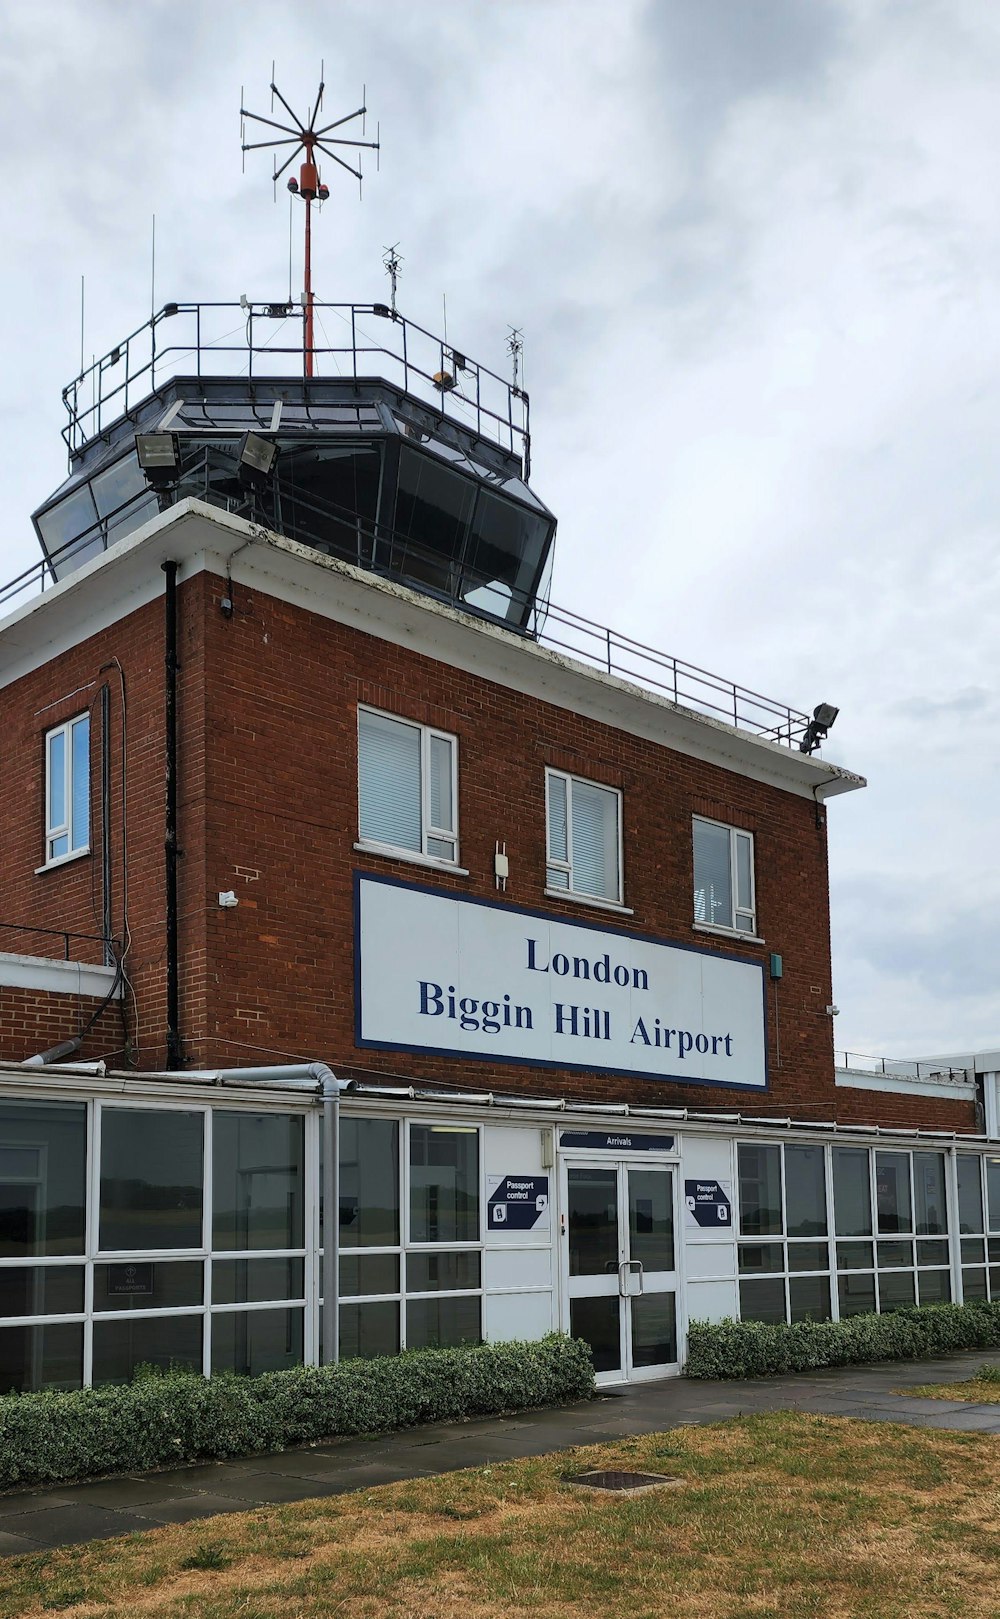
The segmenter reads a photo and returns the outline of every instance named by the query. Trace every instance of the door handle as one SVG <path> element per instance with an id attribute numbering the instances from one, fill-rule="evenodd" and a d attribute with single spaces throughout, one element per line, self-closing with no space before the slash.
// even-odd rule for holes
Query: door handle
<path id="1" fill-rule="evenodd" d="M 633 1259 L 622 1261 L 618 1268 L 620 1297 L 629 1297 L 642 1296 L 644 1289 L 644 1272 L 642 1262 Z M 633 1277 L 638 1280 L 638 1287 L 634 1289 L 630 1288 L 628 1284 Z"/>

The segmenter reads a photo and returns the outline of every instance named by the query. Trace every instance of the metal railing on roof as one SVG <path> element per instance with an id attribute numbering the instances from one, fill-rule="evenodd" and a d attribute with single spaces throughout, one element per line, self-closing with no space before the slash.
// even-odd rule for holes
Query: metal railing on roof
<path id="1" fill-rule="evenodd" d="M 529 601 L 533 616 L 524 634 L 535 643 L 653 692 L 671 702 L 761 738 L 795 749 L 809 724 L 808 715 L 788 705 L 651 646 L 548 600 Z M 332 554 L 364 571 L 395 579 L 462 609 L 460 581 L 443 577 L 449 560 L 382 526 L 330 508 L 325 512 L 344 542 L 335 544 Z M 51 554 L 54 565 L 99 543 L 109 547 L 126 529 L 120 511 Z M 9 609 L 44 589 L 51 572 L 44 558 L 0 589 L 0 609 Z M 502 617 L 487 610 L 476 614 L 495 623 Z M 474 581 L 481 594 L 488 594 L 489 587 Z M 217 503 L 205 484 L 204 498 Z M 440 589 L 428 582 L 439 578 Z M 309 544 L 305 534 L 293 535 Z"/>
<path id="2" fill-rule="evenodd" d="M 840 1069 L 881 1077 L 936 1081 L 948 1080 L 956 1082 L 969 1082 L 973 1076 L 969 1069 L 962 1067 L 952 1067 L 938 1062 L 923 1060 L 894 1059 L 843 1051 L 835 1053 L 835 1066 Z"/>
<path id="3" fill-rule="evenodd" d="M 21 954 L 68 961 L 75 958 L 70 955 L 70 941 L 83 941 L 100 949 L 102 965 L 106 946 L 115 941 L 106 941 L 102 935 L 41 927 L 22 923 L 0 922 L 0 951 L 10 954 Z M 16 950 L 11 947 L 22 937 L 45 940 L 40 948 Z M 61 951 L 56 946 L 54 941 L 60 941 Z"/>
<path id="4" fill-rule="evenodd" d="M 302 375 L 303 338 L 292 339 L 304 312 L 301 303 L 248 302 L 168 303 L 63 388 L 62 396 L 70 419 L 62 433 L 71 457 L 173 376 L 272 378 Z M 521 456 L 525 479 L 531 474 L 528 393 L 383 303 L 329 303 L 314 301 L 315 318 L 325 342 L 313 348 L 315 380 L 378 377 L 434 401 L 435 407 L 481 437 Z M 327 334 L 326 321 L 334 328 L 335 341 Z"/>

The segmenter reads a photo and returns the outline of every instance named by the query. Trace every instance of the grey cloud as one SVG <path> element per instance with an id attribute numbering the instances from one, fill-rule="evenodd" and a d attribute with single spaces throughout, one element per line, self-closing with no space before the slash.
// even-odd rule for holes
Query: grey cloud
<path id="1" fill-rule="evenodd" d="M 892 705 L 889 712 L 894 715 L 920 723 L 933 720 L 953 718 L 981 717 L 996 710 L 996 694 L 991 689 L 979 686 L 968 686 L 948 695 L 937 697 L 915 696 L 901 700 Z"/>

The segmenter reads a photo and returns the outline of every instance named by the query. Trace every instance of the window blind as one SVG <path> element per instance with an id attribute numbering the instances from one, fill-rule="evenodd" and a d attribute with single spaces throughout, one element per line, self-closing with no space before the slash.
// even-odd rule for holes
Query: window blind
<path id="1" fill-rule="evenodd" d="M 617 902 L 619 898 L 617 796 L 614 792 L 575 780 L 572 785 L 572 886 L 575 891 L 608 899 Z"/>
<path id="2" fill-rule="evenodd" d="M 730 861 L 730 834 L 727 828 L 696 820 L 693 826 L 695 920 L 721 926 L 733 927 L 732 888 Z"/>
<path id="3" fill-rule="evenodd" d="M 360 832 L 363 839 L 422 852 L 420 775 L 421 755 L 421 734 L 419 728 L 375 714 L 362 712 L 359 717 L 359 776 Z"/>

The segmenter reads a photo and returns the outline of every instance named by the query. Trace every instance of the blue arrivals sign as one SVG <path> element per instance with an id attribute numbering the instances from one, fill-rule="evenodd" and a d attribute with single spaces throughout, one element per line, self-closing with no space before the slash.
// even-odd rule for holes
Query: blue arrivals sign
<path id="1" fill-rule="evenodd" d="M 685 1210 L 687 1227 L 727 1231 L 732 1229 L 732 1183 L 715 1180 L 687 1179 L 685 1183 Z"/>
<path id="2" fill-rule="evenodd" d="M 560 1135 L 560 1145 L 563 1149 L 570 1148 L 609 1151 L 652 1151 L 671 1152 L 674 1147 L 674 1137 L 640 1134 L 626 1130 L 606 1131 L 562 1131 Z"/>
<path id="3" fill-rule="evenodd" d="M 487 1176 L 488 1202 L 488 1225 L 490 1230 L 530 1230 L 538 1226 L 548 1227 L 549 1218 L 549 1181 L 547 1176 L 519 1176 Z"/>

